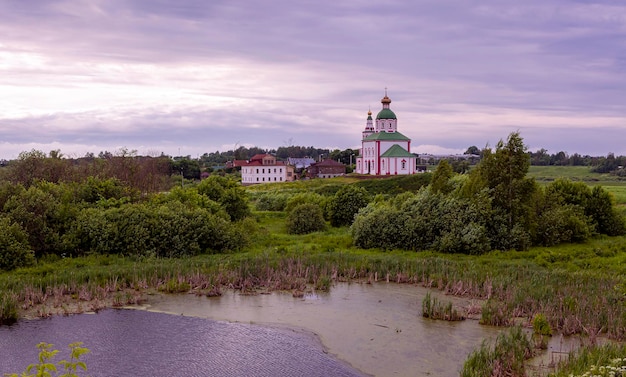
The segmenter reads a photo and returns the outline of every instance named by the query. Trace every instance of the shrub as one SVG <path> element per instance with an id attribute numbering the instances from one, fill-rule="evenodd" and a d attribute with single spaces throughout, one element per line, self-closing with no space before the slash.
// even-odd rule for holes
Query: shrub
<path id="1" fill-rule="evenodd" d="M 346 185 L 341 188 L 332 198 L 329 203 L 329 216 L 331 225 L 335 227 L 351 225 L 353 223 L 355 215 L 357 214 L 359 210 L 367 205 L 369 200 L 367 191 L 365 189 L 357 187 L 353 185 Z"/>
<path id="2" fill-rule="evenodd" d="M 288 198 L 286 194 L 270 193 L 263 193 L 256 201 L 256 209 L 260 211 L 284 211 L 287 204 Z"/>
<path id="3" fill-rule="evenodd" d="M 173 202 L 162 205 L 129 204 L 121 207 L 104 210 L 98 209 L 86 209 L 80 213 L 72 229 L 65 237 L 68 244 L 73 244 L 75 253 L 80 254 L 95 252 L 103 254 L 119 254 L 145 256 L 176 257 L 195 255 L 206 251 L 221 252 L 238 249 L 246 243 L 248 238 L 244 231 L 242 222 L 234 224 L 202 208 L 190 208 L 181 203 Z"/>
<path id="4" fill-rule="evenodd" d="M 324 230 L 326 225 L 323 216 L 321 208 L 315 204 L 309 203 L 297 205 L 290 213 L 287 218 L 287 231 L 291 234 L 305 234 L 317 231 L 321 231 Z"/>
<path id="5" fill-rule="evenodd" d="M 351 227 L 351 232 L 354 244 L 359 247 L 364 248 L 380 248 L 386 250 L 401 248 L 409 248 L 411 243 L 412 231 L 411 227 L 407 226 L 408 217 L 402 212 L 383 203 L 372 203 L 360 211 L 356 217 Z"/>
<path id="6" fill-rule="evenodd" d="M 535 237 L 535 243 L 544 246 L 553 246 L 565 242 L 581 242 L 591 237 L 594 228 L 587 217 L 582 212 L 582 208 L 572 205 L 557 205 L 543 211 L 539 217 L 537 229 Z"/>
<path id="7" fill-rule="evenodd" d="M 287 212 L 291 212 L 296 206 L 307 203 L 311 203 L 317 205 L 324 210 L 328 201 L 326 197 L 317 193 L 307 192 L 305 193 L 299 193 L 292 196 L 288 198 L 284 210 Z"/>
<path id="8" fill-rule="evenodd" d="M 202 181 L 197 187 L 198 193 L 206 196 L 210 199 L 221 204 L 230 217 L 232 221 L 239 221 L 246 217 L 250 214 L 250 209 L 248 205 L 247 193 L 239 183 L 232 179 L 215 175 L 213 175 Z"/>
<path id="9" fill-rule="evenodd" d="M 0 217 L 0 270 L 12 270 L 16 268 L 32 265 L 35 261 L 34 256 L 34 252 L 30 246 L 28 240 L 28 235 L 19 224 L 11 222 L 10 219 Z"/>

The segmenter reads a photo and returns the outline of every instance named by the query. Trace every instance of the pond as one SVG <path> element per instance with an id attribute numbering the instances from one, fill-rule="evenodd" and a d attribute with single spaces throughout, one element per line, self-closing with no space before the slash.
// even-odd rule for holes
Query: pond
<path id="1" fill-rule="evenodd" d="M 36 361 L 36 344 L 41 341 L 55 344 L 65 358 L 67 344 L 80 340 L 93 352 L 85 357 L 91 376 L 240 376 L 244 375 L 259 376 L 457 376 L 467 355 L 485 339 L 494 338 L 501 329 L 479 325 L 477 320 L 450 322 L 428 320 L 421 317 L 421 302 L 427 290 L 421 287 L 388 283 L 368 284 L 345 284 L 336 284 L 329 293 L 309 294 L 297 299 L 289 293 L 278 292 L 248 296 L 235 291 L 227 291 L 220 297 L 211 298 L 189 294 L 150 296 L 145 304 L 128 310 L 105 310 L 98 313 L 36 320 L 24 320 L 11 327 L 0 327 L 0 373 L 22 371 L 27 364 Z M 457 305 L 466 305 L 469 301 L 442 296 L 442 300 L 451 300 Z"/>

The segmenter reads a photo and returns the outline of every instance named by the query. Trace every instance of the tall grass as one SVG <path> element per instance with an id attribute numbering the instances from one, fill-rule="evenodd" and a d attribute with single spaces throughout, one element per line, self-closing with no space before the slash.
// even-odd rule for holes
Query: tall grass
<path id="1" fill-rule="evenodd" d="M 18 317 L 18 304 L 16 298 L 12 294 L 6 293 L 0 294 L 0 325 L 11 324 L 17 321 Z"/>
<path id="2" fill-rule="evenodd" d="M 599 347 L 584 347 L 579 350 L 557 366 L 558 371 L 548 376 L 552 377 L 580 377 L 584 376 L 617 377 L 626 375 L 626 344 L 607 344 Z"/>
<path id="3" fill-rule="evenodd" d="M 530 358 L 533 354 L 533 348 L 530 341 L 520 327 L 514 327 L 507 331 L 499 334 L 496 339 L 493 346 L 484 341 L 478 349 L 472 352 L 466 360 L 460 373 L 461 377 L 483 377 L 487 376 L 496 377 L 522 377 L 526 375 L 524 361 Z"/>
<path id="4" fill-rule="evenodd" d="M 218 287 L 229 287 L 249 290 L 255 287 L 290 290 L 316 285 L 325 289 L 331 281 L 374 280 L 417 284 L 442 290 L 444 294 L 489 299 L 483 309 L 483 323 L 505 325 L 511 317 L 527 318 L 528 325 L 535 314 L 542 313 L 553 330 L 566 334 L 583 333 L 591 338 L 603 333 L 615 339 L 626 339 L 626 312 L 624 301 L 626 286 L 623 270 L 624 264 L 615 264 L 616 258 L 624 258 L 624 251 L 609 252 L 612 240 L 598 240 L 591 248 L 605 251 L 588 253 L 586 259 L 561 262 L 555 257 L 555 269 L 549 264 L 542 266 L 534 262 L 542 251 L 494 253 L 479 257 L 452 256 L 427 253 L 364 251 L 345 245 L 344 231 L 335 229 L 328 237 L 319 235 L 300 236 L 270 235 L 273 246 L 242 253 L 222 255 L 204 255 L 182 259 L 137 259 L 112 256 L 94 256 L 45 262 L 33 267 L 0 274 L 0 291 L 14 296 L 22 311 L 42 304 L 59 305 L 67 298 L 76 300 L 103 299 L 116 292 L 128 289 L 140 292 L 146 289 L 169 291 L 184 289 L 200 292 Z M 564 269 L 562 263 L 573 270 Z"/>

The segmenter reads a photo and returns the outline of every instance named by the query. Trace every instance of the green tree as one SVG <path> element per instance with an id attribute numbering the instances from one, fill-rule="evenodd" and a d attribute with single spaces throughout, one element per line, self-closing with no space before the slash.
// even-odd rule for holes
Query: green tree
<path id="1" fill-rule="evenodd" d="M 430 184 L 430 188 L 431 192 L 436 193 L 440 193 L 447 194 L 452 191 L 453 187 L 450 181 L 454 173 L 450 165 L 446 159 L 441 159 L 434 173 Z"/>
<path id="2" fill-rule="evenodd" d="M 480 155 L 481 153 L 480 149 L 476 146 L 473 145 L 473 146 L 468 147 L 464 154 L 469 155 L 469 154 L 474 155 Z"/>
<path id="3" fill-rule="evenodd" d="M 368 204 L 369 199 L 367 191 L 363 188 L 352 185 L 345 185 L 329 200 L 329 216 L 331 225 L 335 227 L 351 225 L 357 212 Z"/>
<path id="4" fill-rule="evenodd" d="M 533 208 L 533 197 L 538 188 L 533 179 L 526 177 L 530 164 L 530 158 L 522 138 L 517 131 L 510 134 L 506 143 L 500 139 L 494 153 L 487 147 L 483 152 L 483 158 L 477 168 L 477 174 L 473 177 L 481 182 L 474 190 L 482 185 L 489 190 L 489 195 L 494 212 L 490 224 L 490 238 L 496 242 L 495 248 L 508 249 L 523 249 L 529 247 L 530 232 Z"/>
<path id="5" fill-rule="evenodd" d="M 596 231 L 599 233 L 614 236 L 626 234 L 626 224 L 623 216 L 621 216 L 615 207 L 613 201 L 611 194 L 599 186 L 595 186 L 591 191 L 591 193 L 584 212 L 592 218 L 596 225 Z"/>

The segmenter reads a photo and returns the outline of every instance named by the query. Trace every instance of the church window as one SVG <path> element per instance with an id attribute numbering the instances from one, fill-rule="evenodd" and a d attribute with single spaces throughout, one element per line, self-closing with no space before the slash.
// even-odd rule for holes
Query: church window
<path id="1" fill-rule="evenodd" d="M 401 163 L 402 169 L 405 169 L 406 167 L 406 161 L 404 160 L 403 159 Z"/>
<path id="2" fill-rule="evenodd" d="M 257 175 L 259 173 L 259 169 L 257 167 L 256 171 Z"/>

